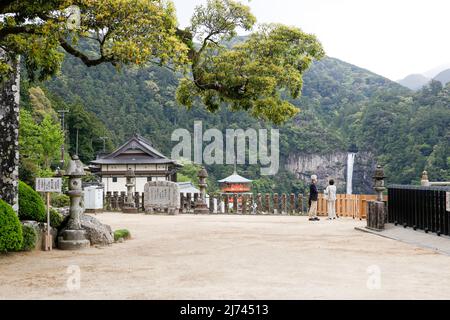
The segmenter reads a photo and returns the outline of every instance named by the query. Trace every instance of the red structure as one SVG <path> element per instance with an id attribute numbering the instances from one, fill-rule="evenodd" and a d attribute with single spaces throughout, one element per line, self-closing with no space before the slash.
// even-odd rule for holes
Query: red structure
<path id="1" fill-rule="evenodd" d="M 217 181 L 221 184 L 221 190 L 223 194 L 230 194 L 230 201 L 234 201 L 232 195 L 235 194 L 241 195 L 246 194 L 251 194 L 251 186 L 252 180 L 247 179 L 239 175 L 235 171 L 232 175 L 222 180 Z"/>

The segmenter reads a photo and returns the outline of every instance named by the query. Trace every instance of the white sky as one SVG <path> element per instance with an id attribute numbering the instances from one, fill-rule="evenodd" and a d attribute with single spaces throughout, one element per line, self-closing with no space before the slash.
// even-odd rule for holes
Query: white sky
<path id="1" fill-rule="evenodd" d="M 358 66 L 362 67 L 394 80 L 398 80 L 412 73 L 423 73 L 440 65 L 450 65 L 450 0 L 253 0 L 249 2 L 244 0 L 242 2 L 251 6 L 253 13 L 260 22 L 277 22 L 300 27 L 303 31 L 316 34 L 323 45 L 328 56 L 335 57 Z M 206 0 L 173 0 L 176 6 L 178 18 L 181 26 L 187 26 L 195 6 L 206 2 Z"/>

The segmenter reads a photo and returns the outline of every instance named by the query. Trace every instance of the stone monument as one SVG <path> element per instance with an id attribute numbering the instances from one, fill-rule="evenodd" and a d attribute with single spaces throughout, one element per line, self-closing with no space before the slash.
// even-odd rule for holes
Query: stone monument
<path id="1" fill-rule="evenodd" d="M 174 182 L 164 181 L 151 181 L 146 184 L 144 188 L 144 204 L 145 212 L 149 214 L 156 213 L 167 213 L 171 215 L 178 214 L 180 209 L 180 192 L 178 184 Z"/>
<path id="2" fill-rule="evenodd" d="M 377 200 L 368 202 L 367 224 L 366 228 L 377 231 L 381 231 L 385 229 L 384 228 L 386 217 L 386 213 L 385 204 L 383 200 L 383 192 L 386 188 L 385 189 L 384 181 L 385 177 L 383 168 L 379 164 L 376 169 L 373 177 L 374 181 L 374 189 L 377 194 Z"/>
<path id="3" fill-rule="evenodd" d="M 58 248 L 64 250 L 76 250 L 88 247 L 90 246 L 90 242 L 86 237 L 86 231 L 81 228 L 81 215 L 83 214 L 84 210 L 81 203 L 83 193 L 82 188 L 82 183 L 81 179 L 85 174 L 82 164 L 77 155 L 74 155 L 69 164 L 66 174 L 69 178 L 69 188 L 68 195 L 70 198 L 70 216 L 67 224 L 67 228 L 62 232 L 58 238 Z"/>
<path id="4" fill-rule="evenodd" d="M 199 172 L 198 171 L 199 184 L 200 194 L 196 202 L 195 203 L 194 214 L 209 214 L 209 210 L 206 203 L 206 186 L 207 188 L 206 180 L 207 176 L 208 178 L 208 173 L 204 167 L 203 166 Z"/>
<path id="5" fill-rule="evenodd" d="M 130 168 L 131 169 L 128 169 L 125 175 L 126 176 L 126 180 L 127 194 L 122 211 L 124 213 L 138 213 L 138 208 L 136 208 L 136 203 L 135 203 L 133 190 L 135 187 L 135 175 L 134 170 Z"/>

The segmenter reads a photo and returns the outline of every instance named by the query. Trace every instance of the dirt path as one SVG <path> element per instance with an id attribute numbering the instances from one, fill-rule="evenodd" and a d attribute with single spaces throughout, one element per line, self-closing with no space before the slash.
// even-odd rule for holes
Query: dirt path
<path id="1" fill-rule="evenodd" d="M 403 298 L 450 299 L 450 257 L 410 245 L 353 230 L 355 226 L 361 226 L 365 223 L 346 218 L 331 222 L 323 220 L 317 223 L 309 223 L 305 217 L 245 216 L 155 216 L 111 214 L 96 215 L 100 220 L 111 225 L 113 229 L 126 228 L 132 232 L 133 240 L 103 248 L 92 248 L 79 252 L 53 251 L 0 255 L 0 299 L 255 299 L 398 299 Z M 76 266 L 69 270 L 76 271 L 79 266 L 81 278 L 79 290 L 70 291 L 66 284 L 71 274 L 67 273 L 69 266 Z M 379 270 L 381 282 L 376 277 Z M 373 289 L 367 287 L 368 279 Z"/>

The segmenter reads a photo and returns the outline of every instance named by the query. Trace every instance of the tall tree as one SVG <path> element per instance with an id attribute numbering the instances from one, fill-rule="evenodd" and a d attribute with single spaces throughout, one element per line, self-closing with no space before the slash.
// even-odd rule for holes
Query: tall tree
<path id="1" fill-rule="evenodd" d="M 323 57 L 322 47 L 315 37 L 304 33 L 300 29 L 275 25 L 264 26 L 243 43 L 233 47 L 225 46 L 222 41 L 232 40 L 238 28 L 251 30 L 256 20 L 247 6 L 233 0 L 209 0 L 206 5 L 197 7 L 192 20 L 192 26 L 184 30 L 178 30 L 174 7 L 171 1 L 159 0 L 5 0 L 0 5 L 0 77 L 2 81 L 2 116 L 7 124 L 2 126 L 0 132 L 5 138 L 2 147 L 0 182 L 0 197 L 12 204 L 16 203 L 18 154 L 17 150 L 18 100 L 13 97 L 18 88 L 13 86 L 19 74 L 17 66 L 17 56 L 22 55 L 30 79 L 45 79 L 58 71 L 64 55 L 60 48 L 79 59 L 87 66 L 96 66 L 102 63 L 110 63 L 118 67 L 129 64 L 159 64 L 174 70 L 182 67 L 186 72 L 186 77 L 181 83 L 177 94 L 178 100 L 190 107 L 194 96 L 200 97 L 210 111 L 216 111 L 222 103 L 230 104 L 234 110 L 246 110 L 255 116 L 276 122 L 285 120 L 296 113 L 298 109 L 282 98 L 279 92 L 284 89 L 294 97 L 300 95 L 303 73 L 314 59 Z M 89 43 L 89 49 L 83 49 L 79 44 L 82 40 Z M 200 45 L 196 46 L 193 41 L 199 41 Z"/>

